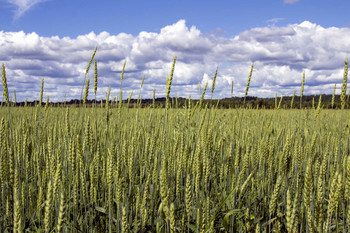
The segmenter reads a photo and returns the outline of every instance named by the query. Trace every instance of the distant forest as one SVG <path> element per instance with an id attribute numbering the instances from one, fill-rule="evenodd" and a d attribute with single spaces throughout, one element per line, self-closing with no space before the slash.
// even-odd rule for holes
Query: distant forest
<path id="1" fill-rule="evenodd" d="M 244 107 L 247 108 L 274 109 L 280 105 L 280 109 L 289 109 L 291 108 L 296 109 L 300 108 L 300 96 L 294 96 L 293 106 L 291 106 L 293 96 L 283 96 L 281 104 L 280 101 L 282 97 L 272 98 L 263 98 L 251 96 L 247 96 L 245 104 L 244 103 L 244 97 L 235 97 L 219 99 L 203 99 L 203 106 L 207 106 L 209 107 L 216 106 L 221 109 L 238 108 Z M 324 109 L 340 109 L 340 95 L 335 95 L 334 104 L 332 108 L 332 95 L 321 95 L 321 107 Z M 153 107 L 153 99 L 142 99 L 142 101 L 135 99 L 128 100 L 123 100 L 123 106 L 131 108 L 139 107 L 143 108 L 148 107 Z M 302 108 L 316 108 L 318 105 L 320 95 L 306 95 L 302 97 Z M 79 99 L 75 99 L 65 102 L 49 102 L 50 107 L 60 107 L 65 106 L 78 107 L 82 105 Z M 188 99 L 180 97 L 179 98 L 171 97 L 171 108 L 185 108 L 188 104 Z M 12 102 L 11 106 L 35 106 L 39 103 L 37 101 L 26 102 Z M 155 108 L 163 108 L 166 102 L 166 98 L 155 98 Z M 87 107 L 94 106 L 95 100 L 87 100 Z M 111 108 L 116 107 L 116 99 L 109 101 Z M 199 101 L 198 99 L 191 99 L 191 106 L 194 107 Z M 346 99 L 346 108 L 350 108 L 349 94 Z M 97 106 L 101 106 L 101 100 L 96 100 Z M 106 100 L 102 100 L 102 106 L 104 106 Z M 5 103 L 1 102 L 1 106 L 5 106 Z M 43 106 L 47 103 L 43 102 Z"/>

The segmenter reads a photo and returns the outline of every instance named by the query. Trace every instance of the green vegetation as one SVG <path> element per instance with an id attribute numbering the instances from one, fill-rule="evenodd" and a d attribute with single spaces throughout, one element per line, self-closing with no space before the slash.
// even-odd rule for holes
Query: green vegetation
<path id="1" fill-rule="evenodd" d="M 9 102 L 4 65 L 3 70 L 3 82 L 6 107 L 0 108 L 0 232 L 198 232 L 348 232 L 350 227 L 350 113 L 346 108 L 347 63 L 345 68 L 341 110 L 322 109 L 324 97 L 318 99 L 317 107 L 305 109 L 290 109 L 293 104 L 289 101 L 282 107 L 287 97 L 280 98 L 274 110 L 264 110 L 250 104 L 246 93 L 246 108 L 220 109 L 213 102 L 185 100 L 181 108 L 169 97 L 176 58 L 167 81 L 166 108 L 156 108 L 154 103 L 140 108 L 142 98 L 131 108 L 121 101 L 122 92 L 118 102 L 109 102 L 109 92 L 103 108 L 88 104 L 88 89 L 86 87 L 81 108 L 62 106 L 55 108 L 48 104 L 43 109 L 40 103 L 33 107 L 15 107 Z M 97 66 L 95 62 L 94 92 L 96 97 L 97 85 Z M 306 98 L 293 96 L 293 101 L 303 104 Z M 247 85 L 247 93 L 252 71 L 252 66 Z M 207 84 L 202 92 L 204 97 Z M 44 80 L 41 89 L 44 93 Z M 89 85 L 88 76 L 85 87 Z"/>

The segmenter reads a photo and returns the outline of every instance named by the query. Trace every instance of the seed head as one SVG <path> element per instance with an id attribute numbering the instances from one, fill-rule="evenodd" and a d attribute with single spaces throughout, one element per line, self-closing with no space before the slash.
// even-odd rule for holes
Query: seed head
<path id="1" fill-rule="evenodd" d="M 6 100 L 7 104 L 9 104 L 9 98 L 7 84 L 6 76 L 5 67 L 3 63 L 2 65 L 2 76 L 3 90 L 3 94 Z"/>

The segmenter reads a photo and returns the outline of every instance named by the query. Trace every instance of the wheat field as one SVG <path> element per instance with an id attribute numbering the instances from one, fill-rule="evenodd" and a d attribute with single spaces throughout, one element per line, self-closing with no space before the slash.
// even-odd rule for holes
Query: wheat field
<path id="1" fill-rule="evenodd" d="M 317 107 L 309 109 L 280 109 L 277 104 L 274 110 L 253 109 L 245 108 L 225 110 L 205 105 L 202 99 L 195 104 L 189 99 L 184 107 L 179 109 L 170 104 L 169 98 L 175 60 L 167 82 L 167 103 L 165 108 L 128 108 L 128 103 L 120 101 L 109 102 L 109 93 L 103 106 L 86 107 L 90 78 L 84 82 L 85 91 L 79 108 L 66 106 L 54 107 L 47 104 L 42 108 L 42 92 L 39 104 L 33 107 L 15 107 L 11 105 L 7 88 L 5 70 L 3 65 L 3 87 L 6 103 L 1 107 L 0 138 L 0 232 L 255 232 L 350 232 L 350 112 L 344 108 L 342 97 L 342 110 L 322 110 L 321 97 Z M 94 94 L 97 90 L 97 75 L 95 62 Z M 347 68 L 346 64 L 344 79 L 346 94 Z M 252 71 L 252 66 L 246 90 L 247 94 Z M 87 75 L 94 55 L 88 64 Z"/>

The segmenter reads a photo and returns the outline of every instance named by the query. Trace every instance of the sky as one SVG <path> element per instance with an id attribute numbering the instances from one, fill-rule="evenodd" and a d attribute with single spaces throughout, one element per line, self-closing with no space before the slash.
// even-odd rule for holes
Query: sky
<path id="1" fill-rule="evenodd" d="M 208 81 L 208 89 L 206 98 L 210 98 L 213 77 L 217 68 L 218 71 L 213 98 L 222 98 L 231 97 L 231 84 L 234 83 L 233 96 L 243 96 L 251 65 L 255 64 L 248 95 L 262 97 L 271 97 L 285 95 L 300 94 L 302 75 L 305 70 L 306 77 L 304 94 L 332 94 L 335 82 L 339 95 L 343 78 L 344 62 L 350 55 L 350 17 L 346 9 L 350 8 L 350 1 L 338 0 L 235 0 L 166 0 L 131 0 L 127 1 L 107 0 L 100 1 L 82 0 L 0 0 L 0 62 L 5 65 L 10 97 L 15 87 L 17 101 L 38 99 L 40 95 L 41 77 L 45 80 L 44 97 L 49 96 L 51 101 L 80 98 L 86 68 L 95 47 L 98 47 L 96 55 L 98 70 L 98 82 L 97 99 L 105 98 L 107 90 L 111 86 L 111 97 L 119 95 L 121 70 L 125 59 L 126 63 L 123 85 L 124 98 L 134 89 L 134 99 L 140 90 L 140 85 L 144 74 L 145 79 L 141 94 L 143 98 L 152 98 L 154 88 L 158 97 L 164 97 L 166 78 L 170 73 L 173 57 L 177 57 L 172 88 L 170 96 L 200 98 L 199 86 L 203 88 Z M 91 85 L 89 98 L 93 99 L 93 85 Z M 93 78 L 93 68 L 87 76 Z"/>

